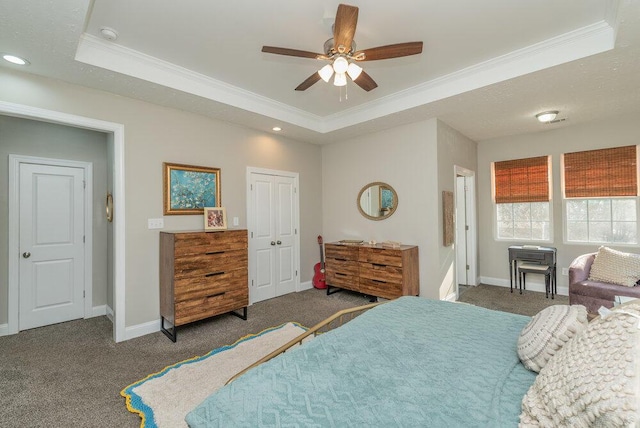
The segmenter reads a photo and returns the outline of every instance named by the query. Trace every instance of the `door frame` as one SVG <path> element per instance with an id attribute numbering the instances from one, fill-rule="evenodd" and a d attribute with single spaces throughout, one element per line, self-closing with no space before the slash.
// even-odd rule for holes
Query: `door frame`
<path id="1" fill-rule="evenodd" d="M 467 238 L 467 260 L 469 265 L 469 269 L 467 273 L 467 282 L 474 286 L 478 285 L 477 266 L 478 262 L 477 253 L 477 244 L 478 240 L 477 233 L 477 217 L 476 194 L 476 179 L 475 172 L 466 168 L 454 164 L 454 192 L 457 192 L 457 187 L 455 184 L 458 176 L 463 176 L 468 179 L 467 184 L 470 187 L 466 193 L 466 208 L 467 220 L 469 227 Z M 456 300 L 459 296 L 459 291 L 457 273 L 457 266 L 455 271 L 455 278 Z M 457 194 L 454 194 L 454 209 L 457 210 Z M 457 263 L 457 252 L 454 257 L 454 263 Z M 454 229 L 457 235 L 457 227 Z M 458 239 L 456 235 L 454 242 Z"/>
<path id="2" fill-rule="evenodd" d="M 126 340 L 125 315 L 126 306 L 125 245 L 125 208 L 124 145 L 125 141 L 123 124 L 116 123 L 19 104 L 0 101 L 0 114 L 98 131 L 108 134 L 108 143 L 113 149 L 113 194 L 115 202 L 114 206 L 113 233 L 113 319 L 113 338 L 116 343 Z M 9 307 L 10 315 L 8 321 L 7 334 L 14 334 L 18 332 L 18 320 Z M 15 266 L 9 263 L 8 271 L 9 289 L 15 283 L 18 273 Z"/>
<path id="3" fill-rule="evenodd" d="M 251 194 L 251 175 L 255 173 L 257 174 L 281 176 L 292 178 L 294 182 L 294 219 L 295 236 L 294 238 L 296 249 L 294 256 L 294 267 L 296 271 L 295 286 L 295 291 L 299 293 L 301 284 L 300 277 L 300 232 L 299 185 L 299 173 L 294 172 L 252 167 L 248 166 L 246 170 L 246 200 L 248 239 L 248 253 L 249 251 L 248 264 L 249 273 L 248 277 L 249 297 L 249 305 L 253 304 L 252 295 L 252 289 L 251 285 L 255 279 L 254 267 L 256 262 L 254 252 L 255 250 L 251 233 L 255 227 L 254 220 L 254 212 L 252 211 Z"/>
<path id="4" fill-rule="evenodd" d="M 9 154 L 9 242 L 9 270 L 13 273 L 19 273 L 20 255 L 19 217 L 20 199 L 20 168 L 22 164 L 34 164 L 44 166 L 55 166 L 77 168 L 84 170 L 85 191 L 83 208 L 84 212 L 84 273 L 83 278 L 84 300 L 83 305 L 84 319 L 92 316 L 93 309 L 92 300 L 93 276 L 93 266 L 92 262 L 93 248 L 93 167 L 92 163 L 88 162 Z M 8 293 L 8 315 L 10 327 L 19 328 L 19 306 L 20 284 L 19 275 L 9 282 Z M 14 327 L 11 322 L 14 320 L 18 320 Z"/>

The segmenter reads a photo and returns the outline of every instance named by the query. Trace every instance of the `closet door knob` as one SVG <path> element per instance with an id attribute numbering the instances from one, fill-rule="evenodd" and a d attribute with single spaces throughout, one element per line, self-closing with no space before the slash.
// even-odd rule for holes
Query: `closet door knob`
<path id="1" fill-rule="evenodd" d="M 24 252 L 22 255 L 25 259 L 30 257 L 31 255 L 31 253 L 29 252 Z"/>
<path id="2" fill-rule="evenodd" d="M 274 246 L 277 244 L 273 241 L 271 241 L 271 245 Z"/>
<path id="3" fill-rule="evenodd" d="M 279 239 L 277 242 L 278 245 L 281 245 L 282 243 Z"/>

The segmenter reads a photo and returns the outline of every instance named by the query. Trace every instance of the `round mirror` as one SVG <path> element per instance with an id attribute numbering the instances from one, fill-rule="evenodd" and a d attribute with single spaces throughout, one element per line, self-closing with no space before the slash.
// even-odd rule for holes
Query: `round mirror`
<path id="1" fill-rule="evenodd" d="M 365 185 L 359 193 L 357 199 L 357 205 L 360 212 L 363 216 L 371 220 L 382 220 L 392 215 L 396 210 L 398 202 L 398 196 L 394 189 L 388 184 L 381 182 L 374 182 Z"/>

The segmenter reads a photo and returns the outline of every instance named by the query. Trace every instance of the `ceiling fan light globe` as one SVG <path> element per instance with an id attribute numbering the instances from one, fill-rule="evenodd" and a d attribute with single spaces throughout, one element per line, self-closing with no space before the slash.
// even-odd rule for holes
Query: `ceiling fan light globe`
<path id="1" fill-rule="evenodd" d="M 339 74 L 343 74 L 347 71 L 349 64 L 346 58 L 345 58 L 341 56 L 334 61 L 333 66 L 335 73 Z"/>
<path id="2" fill-rule="evenodd" d="M 548 111 L 537 114 L 536 117 L 540 122 L 544 123 L 546 122 L 550 122 L 555 119 L 559 112 L 560 111 Z"/>
<path id="3" fill-rule="evenodd" d="M 345 73 L 336 73 L 335 76 L 334 81 L 334 85 L 337 86 L 346 86 L 347 82 Z"/>
<path id="4" fill-rule="evenodd" d="M 347 73 L 351 79 L 355 81 L 360 75 L 363 69 L 359 66 L 353 63 L 350 63 L 347 69 Z"/>
<path id="5" fill-rule="evenodd" d="M 318 71 L 318 73 L 324 82 L 328 83 L 334 72 L 333 67 L 329 64 L 327 64 Z"/>

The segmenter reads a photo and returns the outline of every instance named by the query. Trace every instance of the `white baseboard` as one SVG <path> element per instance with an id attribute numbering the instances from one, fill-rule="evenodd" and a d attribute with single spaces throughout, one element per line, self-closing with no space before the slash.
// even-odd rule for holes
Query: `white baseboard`
<path id="1" fill-rule="evenodd" d="M 125 336 L 124 340 L 128 340 L 132 339 L 160 331 L 160 319 L 156 319 L 158 320 L 148 322 L 125 328 Z"/>
<path id="2" fill-rule="evenodd" d="M 113 309 L 109 306 L 107 304 L 106 309 L 106 314 L 105 314 L 109 320 L 113 323 L 114 321 L 114 313 Z"/>
<path id="3" fill-rule="evenodd" d="M 300 283 L 300 290 L 298 291 L 304 291 L 313 288 L 312 281 L 306 281 Z"/>
<path id="4" fill-rule="evenodd" d="M 99 305 L 101 306 L 96 306 L 92 307 L 92 311 L 89 317 L 94 317 L 103 316 L 107 314 L 107 306 L 105 305 Z"/>
<path id="5" fill-rule="evenodd" d="M 456 301 L 456 293 L 451 293 L 448 295 L 443 299 L 442 300 L 454 302 Z"/>
<path id="6" fill-rule="evenodd" d="M 8 331 L 8 324 L 0 324 L 0 336 L 5 336 L 9 334 Z"/>
<path id="7" fill-rule="evenodd" d="M 510 283 L 508 279 L 487 277 L 482 276 L 479 283 L 504 287 L 510 287 Z M 545 293 L 545 286 L 544 282 L 527 281 L 526 285 L 528 291 L 533 291 Z M 557 294 L 559 295 L 568 296 L 568 287 L 564 286 L 557 286 Z M 514 287 L 515 289 L 515 282 Z"/>

